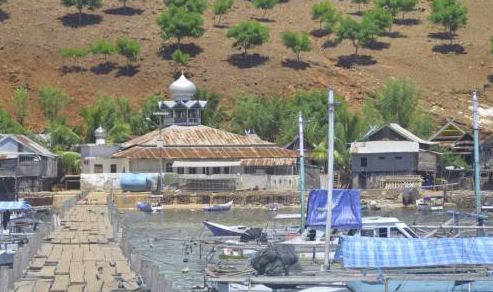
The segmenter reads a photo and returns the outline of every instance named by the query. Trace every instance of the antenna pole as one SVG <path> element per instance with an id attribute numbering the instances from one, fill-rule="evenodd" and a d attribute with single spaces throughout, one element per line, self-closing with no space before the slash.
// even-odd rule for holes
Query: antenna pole
<path id="1" fill-rule="evenodd" d="M 473 93 L 473 101 L 472 99 L 473 107 L 473 126 L 474 148 L 474 190 L 476 201 L 476 213 L 480 214 L 482 210 L 482 203 L 480 187 L 480 169 L 479 146 L 479 142 L 478 109 L 478 104 L 477 93 L 475 90 Z M 478 225 L 481 226 L 483 225 L 483 219 L 478 216 Z M 484 231 L 478 228 L 478 236 L 482 236 Z"/>
<path id="2" fill-rule="evenodd" d="M 327 199 L 326 221 L 325 228 L 325 244 L 324 263 L 325 269 L 330 270 L 329 250 L 331 229 L 332 207 L 333 178 L 334 150 L 334 109 L 335 109 L 333 88 L 329 86 L 328 99 L 328 176 Z"/>
<path id="3" fill-rule="evenodd" d="M 305 173 L 304 150 L 304 145 L 303 122 L 303 117 L 301 112 L 300 110 L 298 119 L 299 123 L 299 144 L 300 166 L 300 173 L 299 184 L 301 200 L 301 232 L 302 234 L 305 228 Z"/>

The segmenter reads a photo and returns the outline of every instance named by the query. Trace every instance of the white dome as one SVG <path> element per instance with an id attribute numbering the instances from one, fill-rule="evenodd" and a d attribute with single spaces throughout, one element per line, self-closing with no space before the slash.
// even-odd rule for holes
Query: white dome
<path id="1" fill-rule="evenodd" d="M 106 130 L 101 127 L 101 125 L 95 130 L 94 134 L 96 139 L 104 139 L 106 136 L 106 132 L 107 134 Z"/>
<path id="2" fill-rule="evenodd" d="M 182 74 L 179 79 L 175 81 L 170 85 L 169 90 L 175 100 L 190 100 L 194 96 L 196 92 L 196 88 L 195 85 Z"/>

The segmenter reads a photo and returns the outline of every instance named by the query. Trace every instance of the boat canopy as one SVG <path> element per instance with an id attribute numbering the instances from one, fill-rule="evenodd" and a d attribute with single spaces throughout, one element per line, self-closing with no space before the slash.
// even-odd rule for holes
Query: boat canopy
<path id="1" fill-rule="evenodd" d="M 413 267 L 445 266 L 454 265 L 488 265 L 493 264 L 493 238 L 489 237 L 445 238 L 387 238 L 352 236 L 341 236 L 341 243 L 337 252 L 336 257 L 342 261 L 343 268 L 390 268 Z"/>
<path id="2" fill-rule="evenodd" d="M 343 229 L 361 229 L 362 225 L 360 198 L 360 189 L 334 189 L 332 197 L 332 216 L 331 220 L 332 228 Z M 313 189 L 309 191 L 309 197 L 307 211 L 307 217 L 306 221 L 309 226 L 325 226 L 326 219 L 327 199 L 327 189 Z M 318 209 L 324 209 L 321 211 Z"/>
<path id="3" fill-rule="evenodd" d="M 23 201 L 0 201 L 0 213 L 2 213 L 6 211 L 25 211 L 29 209 L 31 207 L 30 206 L 27 202 Z"/>

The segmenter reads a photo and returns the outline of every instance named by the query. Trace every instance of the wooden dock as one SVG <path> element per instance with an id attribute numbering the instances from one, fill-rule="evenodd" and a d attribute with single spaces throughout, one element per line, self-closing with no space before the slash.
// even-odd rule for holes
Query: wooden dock
<path id="1" fill-rule="evenodd" d="M 59 292 L 65 291 L 74 292 L 90 292 L 109 291 L 117 289 L 134 290 L 138 289 L 136 274 L 132 271 L 119 246 L 115 241 L 113 228 L 110 222 L 107 203 L 108 193 L 89 193 L 87 197 L 79 202 L 68 210 L 61 219 L 61 223 L 44 242 L 26 270 L 22 279 L 15 283 L 14 292 L 46 292 L 50 291 Z"/>

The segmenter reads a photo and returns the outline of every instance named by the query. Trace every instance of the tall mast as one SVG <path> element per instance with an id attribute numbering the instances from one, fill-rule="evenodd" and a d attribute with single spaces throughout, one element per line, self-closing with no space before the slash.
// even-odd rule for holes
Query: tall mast
<path id="1" fill-rule="evenodd" d="M 301 201 L 301 232 L 303 233 L 305 226 L 305 173 L 304 152 L 303 119 L 301 111 L 299 113 L 299 138 L 300 172 L 300 177 L 299 182 Z"/>
<path id="2" fill-rule="evenodd" d="M 479 215 L 482 210 L 482 203 L 480 187 L 480 167 L 479 146 L 479 142 L 478 109 L 478 103 L 477 94 L 474 90 L 473 95 L 472 105 L 473 109 L 473 127 L 474 149 L 474 192 L 476 200 L 476 213 Z M 480 215 L 478 218 L 478 225 L 483 225 L 483 220 Z M 478 236 L 483 235 L 483 230 L 478 229 Z"/>
<path id="3" fill-rule="evenodd" d="M 329 252 L 330 239 L 331 229 L 332 207 L 333 178 L 334 148 L 334 97 L 333 88 L 329 86 L 328 99 L 328 174 L 327 197 L 326 224 L 325 225 L 325 246 L 324 261 L 324 265 L 326 269 L 330 269 Z"/>

